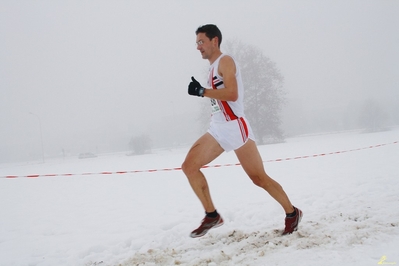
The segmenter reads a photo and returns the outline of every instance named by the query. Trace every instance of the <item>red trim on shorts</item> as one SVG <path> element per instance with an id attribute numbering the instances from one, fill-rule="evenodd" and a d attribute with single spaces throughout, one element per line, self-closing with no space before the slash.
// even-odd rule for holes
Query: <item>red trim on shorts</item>
<path id="1" fill-rule="evenodd" d="M 244 144 L 248 138 L 249 134 L 248 132 L 248 128 L 246 123 L 243 117 L 239 117 L 241 118 L 237 119 L 238 122 L 240 127 L 242 137 Z"/>

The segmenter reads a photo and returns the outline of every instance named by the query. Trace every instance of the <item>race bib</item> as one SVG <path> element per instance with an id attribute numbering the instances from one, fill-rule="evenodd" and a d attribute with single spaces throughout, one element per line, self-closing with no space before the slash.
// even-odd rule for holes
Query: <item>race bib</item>
<path id="1" fill-rule="evenodd" d="M 211 99 L 211 106 L 212 114 L 214 114 L 220 112 L 221 110 L 219 106 L 218 101 L 214 99 Z"/>

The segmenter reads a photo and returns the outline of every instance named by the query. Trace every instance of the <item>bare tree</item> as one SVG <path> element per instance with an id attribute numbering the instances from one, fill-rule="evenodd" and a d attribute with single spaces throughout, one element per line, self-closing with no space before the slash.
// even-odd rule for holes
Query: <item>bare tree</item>
<path id="1" fill-rule="evenodd" d="M 285 94 L 282 88 L 284 79 L 276 65 L 271 59 L 264 55 L 261 49 L 250 45 L 246 45 L 239 41 L 228 41 L 224 44 L 224 48 L 228 54 L 232 55 L 237 61 L 240 67 L 245 90 L 245 95 L 244 102 L 246 115 L 251 124 L 259 144 L 282 142 L 284 139 L 283 133 L 280 127 L 282 122 L 281 117 L 282 106 L 285 100 Z"/>

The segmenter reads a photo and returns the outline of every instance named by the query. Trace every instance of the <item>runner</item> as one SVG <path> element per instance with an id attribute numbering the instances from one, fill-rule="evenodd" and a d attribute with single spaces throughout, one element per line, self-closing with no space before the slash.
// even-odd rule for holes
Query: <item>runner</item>
<path id="1" fill-rule="evenodd" d="M 212 117 L 209 130 L 195 142 L 189 151 L 181 167 L 187 177 L 192 188 L 204 207 L 206 215 L 199 227 L 191 232 L 190 236 L 194 238 L 203 236 L 212 228 L 220 227 L 224 221 L 213 204 L 206 178 L 200 170 L 202 166 L 208 164 L 224 152 L 234 151 L 241 165 L 254 184 L 266 190 L 282 207 L 286 213 L 284 235 L 289 234 L 296 230 L 302 217 L 302 211 L 292 205 L 288 197 L 280 185 L 266 174 L 261 157 L 257 148 L 252 130 L 244 114 L 243 98 L 244 94 L 244 89 L 239 68 L 232 57 L 221 52 L 220 47 L 222 39 L 222 34 L 216 25 L 208 24 L 198 28 L 196 32 L 196 40 L 197 48 L 201 53 L 203 59 L 209 60 L 210 68 L 207 88 L 202 87 L 200 83 L 193 77 L 188 87 L 188 94 L 196 96 L 211 98 Z"/>

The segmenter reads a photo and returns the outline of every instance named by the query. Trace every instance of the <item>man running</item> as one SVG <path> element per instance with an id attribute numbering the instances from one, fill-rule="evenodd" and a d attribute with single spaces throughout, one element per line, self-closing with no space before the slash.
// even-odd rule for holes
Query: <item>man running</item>
<path id="1" fill-rule="evenodd" d="M 195 142 L 189 151 L 181 167 L 187 177 L 192 188 L 204 207 L 206 215 L 199 227 L 191 232 L 190 236 L 194 238 L 203 236 L 212 228 L 220 227 L 223 223 L 223 219 L 217 211 L 212 201 L 206 178 L 200 170 L 202 166 L 208 164 L 224 152 L 234 151 L 241 165 L 254 184 L 266 190 L 282 207 L 286 213 L 284 235 L 289 234 L 296 230 L 302 217 L 302 211 L 292 205 L 288 197 L 280 185 L 266 174 L 262 159 L 257 148 L 252 130 L 244 114 L 243 98 L 244 90 L 239 67 L 231 56 L 222 53 L 220 49 L 222 34 L 216 25 L 209 24 L 199 27 L 196 31 L 196 43 L 203 59 L 209 60 L 210 66 L 207 88 L 202 87 L 200 83 L 193 77 L 188 87 L 188 94 L 196 96 L 210 98 L 212 111 L 211 123 L 208 131 Z"/>

